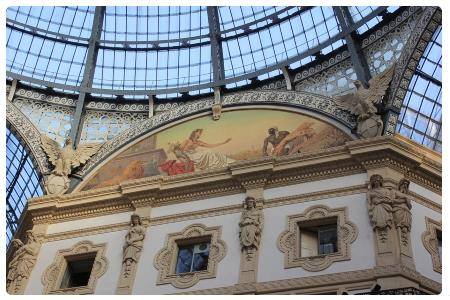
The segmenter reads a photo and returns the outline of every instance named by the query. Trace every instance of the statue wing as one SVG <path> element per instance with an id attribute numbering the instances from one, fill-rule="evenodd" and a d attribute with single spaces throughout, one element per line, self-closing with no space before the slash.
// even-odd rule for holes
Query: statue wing
<path id="1" fill-rule="evenodd" d="M 41 134 L 41 146 L 47 155 L 49 159 L 49 160 L 53 166 L 56 166 L 57 161 L 60 156 L 61 152 L 61 148 L 59 144 L 55 141 L 51 139 L 47 136 L 45 134 Z"/>
<path id="2" fill-rule="evenodd" d="M 378 104 L 382 102 L 383 97 L 385 96 L 386 92 L 390 85 L 394 73 L 395 67 L 395 63 L 387 69 L 381 73 L 369 80 L 369 88 L 366 93 L 365 97 L 367 101 L 374 104 Z"/>
<path id="3" fill-rule="evenodd" d="M 90 143 L 86 144 L 79 144 L 71 159 L 71 164 L 72 168 L 75 168 L 87 162 L 91 156 L 95 154 L 101 146 L 103 144 L 97 143 Z"/>
<path id="4" fill-rule="evenodd" d="M 347 95 L 339 96 L 335 96 L 332 98 L 334 103 L 339 107 L 344 110 L 348 111 L 353 114 L 358 115 L 359 115 L 363 112 L 360 111 L 361 104 L 360 106 L 360 100 L 357 94 L 345 94 Z"/>

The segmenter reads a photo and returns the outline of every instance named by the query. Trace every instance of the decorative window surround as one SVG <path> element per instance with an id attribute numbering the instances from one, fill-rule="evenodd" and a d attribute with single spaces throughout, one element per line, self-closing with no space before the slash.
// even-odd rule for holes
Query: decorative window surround
<path id="1" fill-rule="evenodd" d="M 94 294 L 95 289 L 98 278 L 102 276 L 105 273 L 108 266 L 108 262 L 105 256 L 106 247 L 106 243 L 94 245 L 91 241 L 80 241 L 71 248 L 58 251 L 53 262 L 45 271 L 42 276 L 42 282 L 44 286 L 43 294 Z M 88 283 L 86 286 L 81 286 L 61 289 L 60 286 L 67 267 L 67 258 L 73 258 L 74 256 L 85 257 L 88 255 L 92 255 L 92 253 L 96 253 L 94 262 Z"/>
<path id="2" fill-rule="evenodd" d="M 439 253 L 439 250 L 437 246 L 437 230 L 442 231 L 442 226 L 441 222 L 438 222 L 427 217 L 425 217 L 426 229 L 427 229 L 422 235 L 422 242 L 424 246 L 431 256 L 433 267 L 434 272 L 442 273 L 442 265 Z"/>
<path id="3" fill-rule="evenodd" d="M 207 227 L 201 224 L 193 224 L 186 227 L 183 231 L 170 234 L 166 237 L 165 246 L 156 255 L 154 261 L 154 267 L 158 270 L 157 285 L 171 283 L 174 287 L 182 289 L 190 287 L 196 284 L 199 280 L 209 278 L 216 278 L 218 263 L 223 259 L 226 253 L 227 249 L 225 242 L 220 239 L 221 235 L 221 226 L 213 227 Z M 206 238 L 210 238 L 210 250 L 207 269 L 202 271 L 194 272 L 190 272 L 179 274 L 175 274 L 175 270 L 178 253 L 178 245 L 181 244 L 201 242 Z"/>
<path id="4" fill-rule="evenodd" d="M 329 267 L 333 262 L 346 260 L 350 260 L 350 244 L 356 240 L 358 234 L 357 227 L 351 222 L 347 220 L 348 212 L 345 207 L 333 209 L 323 205 L 315 205 L 306 209 L 304 213 L 295 215 L 288 216 L 287 225 L 287 230 L 281 233 L 278 239 L 278 246 L 280 251 L 284 253 L 284 268 L 302 267 L 305 270 L 314 272 L 323 270 Z M 337 218 L 338 252 L 322 255 L 307 257 L 300 257 L 300 232 L 299 227 L 307 226 L 309 224 L 317 226 L 324 222 L 329 225 L 329 220 L 333 218 Z"/>

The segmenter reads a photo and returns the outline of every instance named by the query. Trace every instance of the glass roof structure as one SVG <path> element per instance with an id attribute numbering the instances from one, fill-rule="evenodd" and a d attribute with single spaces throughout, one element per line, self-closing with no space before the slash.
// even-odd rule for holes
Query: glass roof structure
<path id="1" fill-rule="evenodd" d="M 333 57 L 346 51 L 350 53 L 349 66 L 345 73 L 332 73 L 328 78 L 346 83 L 360 78 L 350 49 L 352 41 L 357 44 L 387 23 L 386 14 L 392 19 L 401 15 L 407 8 L 364 6 L 338 7 L 269 6 L 216 7 L 196 6 L 144 7 L 21 7 L 8 7 L 6 15 L 6 59 L 7 79 L 17 79 L 26 86 L 43 88 L 62 97 L 67 93 L 78 100 L 76 106 L 53 110 L 51 102 L 46 106 L 33 106 L 21 101 L 13 102 L 41 131 L 61 143 L 69 136 L 93 133 L 107 136 L 101 141 L 110 140 L 122 130 L 133 125 L 129 120 L 135 118 L 137 122 L 148 118 L 147 111 L 140 111 L 128 119 L 116 117 L 115 112 L 93 111 L 89 119 L 78 112 L 87 108 L 83 98 L 89 94 L 97 102 L 147 105 L 150 98 L 163 105 L 176 104 L 187 96 L 202 97 L 211 96 L 217 87 L 224 91 L 253 88 L 255 82 L 273 82 L 286 75 L 283 70 L 298 74 L 311 67 L 320 67 L 324 56 Z M 401 134 L 442 153 L 442 38 L 440 25 L 425 50 L 411 80 L 400 111 L 396 130 Z M 42 179 L 25 147 L 13 132 L 7 129 L 6 142 L 7 245 L 12 238 L 27 200 L 44 192 L 41 186 Z M 383 70 L 371 66 L 369 77 Z M 311 91 L 315 92 L 319 84 L 311 84 Z M 385 55 L 387 51 L 379 49 L 380 55 Z M 365 59 L 370 60 L 374 55 L 367 54 Z"/>
<path id="2" fill-rule="evenodd" d="M 363 33 L 380 21 L 380 15 L 386 7 L 348 7 L 348 14 L 351 19 L 351 26 L 342 26 L 332 7 L 260 7 L 256 6 L 238 7 L 155 7 L 107 7 L 98 11 L 99 17 L 95 19 L 96 7 L 10 7 L 7 11 L 7 75 L 38 85 L 49 86 L 68 92 L 78 93 L 85 79 L 84 89 L 95 95 L 130 95 L 134 98 L 144 98 L 149 94 L 178 97 L 181 93 L 199 94 L 212 92 L 213 87 L 222 86 L 230 88 L 249 84 L 253 78 L 264 79 L 281 74 L 280 67 L 287 66 L 295 68 L 314 60 L 317 53 L 326 54 L 345 44 L 345 35 L 351 32 Z M 395 11 L 397 7 L 388 7 L 387 11 Z M 90 47 L 95 55 L 89 56 Z M 85 75 L 92 72 L 87 81 Z"/>

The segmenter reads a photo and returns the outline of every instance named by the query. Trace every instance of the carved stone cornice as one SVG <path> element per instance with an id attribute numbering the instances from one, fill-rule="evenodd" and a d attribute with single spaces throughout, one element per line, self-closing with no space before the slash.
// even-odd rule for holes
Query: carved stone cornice
<path id="1" fill-rule="evenodd" d="M 158 206 L 246 192 L 241 184 L 265 184 L 265 188 L 290 185 L 296 183 L 329 178 L 365 172 L 365 168 L 381 164 L 389 168 L 407 171 L 406 176 L 411 181 L 430 189 L 439 194 L 441 187 L 441 162 L 440 155 L 410 140 L 397 136 L 383 136 L 365 140 L 351 141 L 342 146 L 313 153 L 300 154 L 287 157 L 279 157 L 233 163 L 230 167 L 174 176 L 157 176 L 127 181 L 119 185 L 58 196 L 45 196 L 31 199 L 28 204 L 27 214 L 34 216 L 36 221 L 41 220 L 48 222 L 106 214 L 132 210 L 138 206 Z"/>
<path id="2" fill-rule="evenodd" d="M 176 294 L 194 294 L 203 295 L 226 294 L 243 294 L 247 293 L 260 294 L 278 293 L 295 290 L 298 294 L 303 290 L 317 288 L 315 293 L 320 293 L 321 288 L 325 290 L 332 286 L 340 286 L 345 285 L 349 287 L 353 286 L 359 286 L 363 283 L 374 284 L 378 278 L 382 277 L 397 276 L 405 278 L 417 283 L 420 288 L 428 292 L 437 294 L 441 292 L 442 288 L 441 284 L 422 275 L 418 272 L 410 269 L 401 265 L 387 265 L 389 266 L 378 267 L 371 269 L 367 269 L 329 274 L 287 279 L 265 282 L 259 282 L 246 286 L 241 284 L 225 287 L 216 288 L 178 293 Z"/>

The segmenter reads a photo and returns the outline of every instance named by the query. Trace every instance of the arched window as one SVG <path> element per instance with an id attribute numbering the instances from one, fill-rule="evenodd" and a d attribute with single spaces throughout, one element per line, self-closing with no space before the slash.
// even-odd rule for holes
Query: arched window
<path id="1" fill-rule="evenodd" d="M 439 26 L 433 35 L 432 39 L 428 44 L 421 58 L 410 83 L 405 97 L 403 103 L 397 126 L 397 131 L 401 134 L 437 151 L 442 152 L 442 137 L 441 133 L 442 121 L 442 99 L 442 43 L 441 26 Z"/>
<path id="2" fill-rule="evenodd" d="M 18 225 L 20 217 L 27 202 L 30 198 L 43 195 L 43 190 L 41 186 L 41 177 L 36 170 L 29 154 L 14 133 L 7 128 L 6 131 L 6 234 L 7 238 L 6 242 L 8 246 L 13 237 Z"/>

